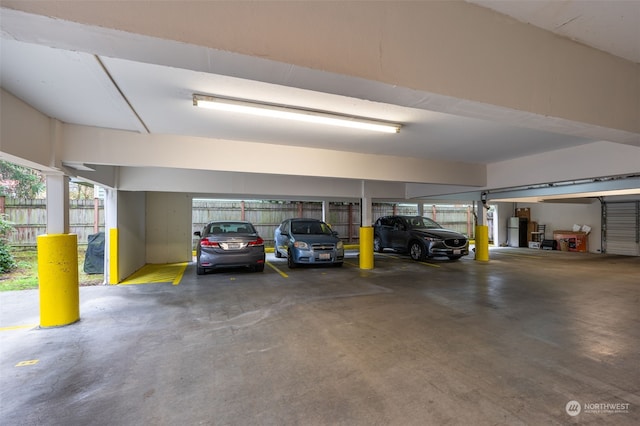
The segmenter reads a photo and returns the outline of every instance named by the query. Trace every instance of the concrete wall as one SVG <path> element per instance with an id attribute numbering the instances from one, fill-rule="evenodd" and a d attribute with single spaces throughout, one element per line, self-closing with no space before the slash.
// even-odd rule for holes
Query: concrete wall
<path id="1" fill-rule="evenodd" d="M 146 264 L 146 243 L 145 215 L 146 205 L 145 194 L 132 192 L 118 191 L 117 210 L 117 225 L 119 236 L 118 253 L 119 251 L 119 260 L 118 281 L 121 281 Z"/>
<path id="2" fill-rule="evenodd" d="M 552 182 L 578 180 L 588 178 L 633 174 L 637 174 L 640 170 L 640 147 L 617 144 L 611 142 L 602 141 L 566 149 L 489 164 L 487 168 L 487 188 L 513 187 Z"/>
<path id="3" fill-rule="evenodd" d="M 191 237 L 192 225 L 192 200 L 189 195 L 178 193 L 156 192 L 146 192 L 146 262 L 153 264 L 184 262 L 191 261 L 192 257 Z"/>
<path id="4" fill-rule="evenodd" d="M 146 168 L 163 167 L 171 169 L 228 172 L 245 172 L 249 169 L 252 174 L 283 175 L 299 177 L 319 177 L 400 182 L 426 182 L 444 184 L 481 186 L 487 184 L 486 165 L 428 159 L 390 156 L 260 143 L 162 134 L 148 134 L 76 125 L 64 125 L 62 145 L 65 161 L 75 163 L 104 164 L 118 165 L 122 167 L 142 167 Z M 129 180 L 141 177 L 134 172 L 130 174 L 121 173 L 118 183 L 120 189 L 129 189 L 136 186 L 139 182 Z M 214 163 L 204 153 L 212 151 L 225 160 Z M 161 176 L 157 176 L 160 181 L 172 181 Z"/>

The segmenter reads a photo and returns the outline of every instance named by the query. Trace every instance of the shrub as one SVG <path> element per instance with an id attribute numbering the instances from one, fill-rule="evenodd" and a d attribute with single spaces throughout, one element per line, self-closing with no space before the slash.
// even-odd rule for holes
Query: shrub
<path id="1" fill-rule="evenodd" d="M 14 229 L 11 223 L 5 219 L 4 215 L 0 215 L 0 273 L 5 273 L 15 269 L 17 265 L 12 255 L 9 251 L 6 236 Z"/>

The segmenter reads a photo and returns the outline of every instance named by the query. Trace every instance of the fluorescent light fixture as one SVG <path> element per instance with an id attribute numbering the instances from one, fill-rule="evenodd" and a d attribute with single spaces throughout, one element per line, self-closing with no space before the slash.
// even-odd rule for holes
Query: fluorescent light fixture
<path id="1" fill-rule="evenodd" d="M 194 94 L 193 99 L 193 105 L 204 108 L 223 111 L 243 113 L 266 117 L 285 119 L 329 125 L 389 133 L 399 133 L 401 124 L 345 115 L 323 111 L 313 110 L 246 100 Z"/>

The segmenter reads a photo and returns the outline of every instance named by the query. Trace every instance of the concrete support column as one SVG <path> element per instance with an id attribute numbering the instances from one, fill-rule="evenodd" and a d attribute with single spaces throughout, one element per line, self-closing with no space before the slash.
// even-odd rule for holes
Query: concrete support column
<path id="1" fill-rule="evenodd" d="M 360 201 L 361 211 L 360 245 L 359 254 L 359 263 L 361 269 L 373 269 L 374 265 L 374 259 L 373 242 L 374 236 L 372 224 L 373 223 L 372 210 L 372 202 L 367 189 L 366 182 L 362 181 L 362 197 Z"/>
<path id="2" fill-rule="evenodd" d="M 373 227 L 369 226 L 365 227 L 364 226 L 360 228 L 360 250 L 359 263 L 360 269 L 365 269 L 369 270 L 374 268 L 374 259 L 373 242 L 374 236 Z"/>
<path id="3" fill-rule="evenodd" d="M 484 225 L 487 223 L 486 220 L 487 216 L 486 215 L 487 209 L 486 211 L 485 204 L 481 201 L 477 201 L 476 204 L 477 220 L 476 225 Z"/>
<path id="4" fill-rule="evenodd" d="M 64 175 L 46 175 L 46 191 L 47 189 L 46 208 L 47 234 L 69 234 L 69 178 Z"/>
<path id="5" fill-rule="evenodd" d="M 480 261 L 489 261 L 489 236 L 487 222 L 487 212 L 485 200 L 480 200 L 477 204 L 477 225 L 475 229 L 475 260 Z"/>
<path id="6" fill-rule="evenodd" d="M 105 213 L 105 262 L 104 266 L 105 282 L 109 284 L 119 284 L 118 242 L 117 190 L 106 188 L 105 193 L 104 207 Z"/>
<path id="7" fill-rule="evenodd" d="M 417 208 L 418 216 L 424 216 L 424 202 L 423 204 L 422 202 L 417 204 Z"/>
<path id="8" fill-rule="evenodd" d="M 361 212 L 361 226 L 370 226 L 373 224 L 372 201 L 370 195 L 367 193 L 369 192 L 365 181 L 362 181 L 362 187 L 361 189 L 362 193 L 360 202 Z"/>
<path id="9" fill-rule="evenodd" d="M 325 200 L 323 201 L 322 202 L 322 221 L 326 222 L 327 224 L 327 218 L 329 202 Z"/>
<path id="10" fill-rule="evenodd" d="M 46 179 L 47 191 L 47 234 L 39 235 L 37 242 L 40 307 L 40 326 L 45 327 L 52 327 L 68 325 L 79 320 L 79 290 L 78 267 L 77 235 L 69 233 L 69 178 L 63 175 L 48 175 Z"/>
<path id="11" fill-rule="evenodd" d="M 77 252 L 77 234 L 44 234 L 37 237 L 38 255 L 38 265 L 40 308 L 40 327 L 54 327 L 67 325 L 80 320 L 79 303 L 79 288 Z"/>

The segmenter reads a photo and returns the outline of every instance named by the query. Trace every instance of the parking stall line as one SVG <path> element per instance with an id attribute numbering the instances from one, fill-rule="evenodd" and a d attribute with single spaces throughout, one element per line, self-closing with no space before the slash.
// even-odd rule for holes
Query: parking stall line
<path id="1" fill-rule="evenodd" d="M 375 255 L 401 261 L 409 264 L 410 263 L 417 263 L 428 266 L 438 268 L 442 267 L 439 265 L 426 262 L 419 261 L 417 262 L 412 260 L 410 261 L 405 257 L 399 255 L 384 253 L 378 253 Z"/>
<path id="2" fill-rule="evenodd" d="M 438 268 L 442 267 L 440 265 L 428 263 L 426 262 L 418 262 L 418 263 L 432 267 Z"/>
<path id="3" fill-rule="evenodd" d="M 12 326 L 0 327 L 0 332 L 27 329 L 38 327 L 39 324 L 29 324 L 25 325 L 18 325 Z"/>
<path id="4" fill-rule="evenodd" d="M 269 261 L 265 261 L 266 264 L 271 268 L 277 272 L 284 278 L 288 278 L 288 274 L 287 274 L 278 268 L 270 262 Z"/>

